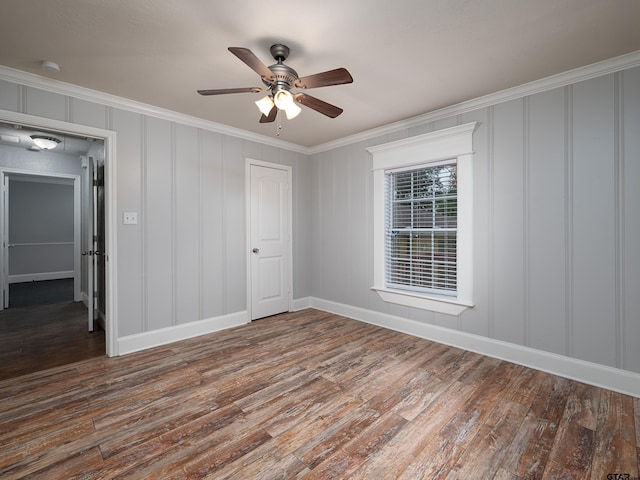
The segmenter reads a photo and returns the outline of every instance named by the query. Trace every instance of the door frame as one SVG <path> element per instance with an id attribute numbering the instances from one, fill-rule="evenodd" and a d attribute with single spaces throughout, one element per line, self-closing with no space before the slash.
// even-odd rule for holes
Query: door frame
<path id="1" fill-rule="evenodd" d="M 74 198 L 74 208 L 73 212 L 74 218 L 74 251 L 73 255 L 74 263 L 74 301 L 79 301 L 82 299 L 81 292 L 81 270 L 80 266 L 81 234 L 81 188 L 79 175 L 31 171 L 6 167 L 0 167 L 0 180 L 4 192 L 5 182 L 18 177 L 31 177 L 35 182 L 39 179 L 43 179 L 43 183 L 62 183 L 73 186 Z M 0 272 L 3 272 L 3 277 L 0 283 L 8 289 L 9 285 L 8 272 L 5 272 L 8 255 L 8 247 L 6 233 L 9 219 L 8 214 L 8 204 L 3 194 L 0 200 L 0 211 L 2 211 L 3 221 L 0 227 L 2 242 L 2 255 L 0 259 Z M 0 303 L 0 310 L 4 310 L 4 301 Z"/>
<path id="2" fill-rule="evenodd" d="M 246 243 L 245 247 L 246 255 L 247 301 L 248 322 L 252 322 L 252 292 L 251 245 L 251 167 L 252 165 L 276 169 L 287 172 L 288 190 L 288 207 L 289 240 L 286 254 L 289 266 L 287 273 L 289 280 L 288 305 L 288 311 L 292 311 L 293 301 L 293 201 L 292 167 L 287 165 L 280 164 L 248 158 L 245 158 L 245 204 L 246 212 L 245 217 Z"/>
<path id="3" fill-rule="evenodd" d="M 97 139 L 104 141 L 105 167 L 105 191 L 106 265 L 105 271 L 106 277 L 106 290 L 105 349 L 108 357 L 119 355 L 117 339 L 118 339 L 118 331 L 117 292 L 115 286 L 115 280 L 117 276 L 117 249 L 116 180 L 117 176 L 116 147 L 116 132 L 99 128 L 30 115 L 8 111 L 0 109 L 0 121 L 38 129 L 44 129 L 67 134 Z"/>

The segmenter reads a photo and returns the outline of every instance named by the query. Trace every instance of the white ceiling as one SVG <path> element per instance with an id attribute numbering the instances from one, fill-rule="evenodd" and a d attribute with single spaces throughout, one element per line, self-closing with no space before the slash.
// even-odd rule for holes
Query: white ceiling
<path id="1" fill-rule="evenodd" d="M 286 63 L 304 76 L 340 67 L 348 68 L 354 79 L 354 84 L 317 88 L 306 92 L 346 110 L 333 120 L 307 108 L 294 120 L 284 122 L 280 139 L 310 147 L 606 59 L 640 50 L 640 0 L 326 0 L 315 2 L 238 0 L 231 2 L 201 0 L 2 0 L 0 7 L 0 64 L 264 135 L 275 136 L 275 124 L 258 124 L 259 113 L 253 102 L 264 95 L 250 93 L 205 97 L 196 94 L 197 89 L 263 86 L 257 74 L 226 50 L 228 46 L 248 47 L 267 65 L 274 63 L 268 49 L 274 43 L 284 43 L 292 49 Z M 39 65 L 44 59 L 60 64 L 61 72 L 45 72 Z"/>

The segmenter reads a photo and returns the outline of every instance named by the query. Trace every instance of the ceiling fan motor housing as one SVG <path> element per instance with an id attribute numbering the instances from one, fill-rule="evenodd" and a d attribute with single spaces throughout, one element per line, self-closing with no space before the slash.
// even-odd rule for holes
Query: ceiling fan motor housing
<path id="1" fill-rule="evenodd" d="M 273 74 L 275 81 L 262 80 L 262 81 L 274 91 L 285 89 L 290 89 L 294 82 L 299 78 L 297 72 L 290 67 L 281 63 L 277 63 L 268 67 Z"/>
<path id="2" fill-rule="evenodd" d="M 294 83 L 299 77 L 296 71 L 292 68 L 282 63 L 288 57 L 290 50 L 287 46 L 280 44 L 273 44 L 270 49 L 271 54 L 278 63 L 272 65 L 267 68 L 273 73 L 274 80 L 264 79 L 263 77 L 263 83 L 270 88 L 272 94 L 274 94 L 281 90 L 290 90 Z"/>

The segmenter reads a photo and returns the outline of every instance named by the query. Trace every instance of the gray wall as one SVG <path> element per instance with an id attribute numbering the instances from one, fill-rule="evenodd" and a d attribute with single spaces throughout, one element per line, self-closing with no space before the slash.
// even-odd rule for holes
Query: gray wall
<path id="1" fill-rule="evenodd" d="M 9 179 L 9 244 L 14 244 L 14 248 L 9 248 L 9 275 L 38 274 L 56 272 L 73 272 L 74 268 L 74 189 L 73 185 Z"/>
<path id="2" fill-rule="evenodd" d="M 117 131 L 118 313 L 120 337 L 246 310 L 245 194 L 244 165 L 246 157 L 293 166 L 294 298 L 317 297 L 612 366 L 640 373 L 640 319 L 640 220 L 640 134 L 640 69 L 634 69 L 410 128 L 396 133 L 309 156 L 129 111 L 0 80 L 0 108 Z M 383 303 L 372 290 L 372 192 L 371 159 L 365 147 L 471 121 L 480 122 L 474 138 L 475 307 L 457 318 Z M 122 211 L 138 211 L 138 226 L 122 226 Z"/>
<path id="3" fill-rule="evenodd" d="M 82 171 L 79 159 L 76 155 L 57 153 L 50 151 L 30 151 L 25 148 L 5 145 L 0 145 L 0 166 L 8 168 L 23 170 L 36 173 L 55 173 L 62 174 L 81 175 Z M 2 86 L 5 82 L 0 81 L 0 98 L 2 98 Z"/>
<path id="4" fill-rule="evenodd" d="M 82 171 L 78 158 L 74 155 L 44 151 L 34 152 L 21 147 L 0 145 L 0 166 L 35 173 L 81 175 Z M 38 255 L 39 261 L 35 258 L 32 251 L 14 249 L 10 249 L 10 274 L 41 273 L 59 271 L 73 271 L 73 246 L 52 247 L 49 252 L 43 255 Z M 0 98 L 4 99 L 2 92 L 0 88 Z M 15 201 L 9 205 L 16 207 Z M 73 234 L 68 241 L 73 241 Z"/>
<path id="5" fill-rule="evenodd" d="M 394 134 L 316 154 L 312 158 L 312 236 L 313 240 L 312 291 L 315 297 L 411 319 L 640 373 L 640 249 L 640 112 L 640 67 L 433 122 L 405 129 Z M 382 302 L 372 290 L 372 160 L 365 147 L 473 121 L 480 122 L 474 136 L 474 307 L 457 318 Z"/>
<path id="6" fill-rule="evenodd" d="M 293 203 L 294 299 L 311 295 L 308 262 L 311 254 L 309 243 L 309 169 L 305 155 L 162 119 L 6 81 L 0 80 L 0 108 L 7 110 L 116 131 L 117 183 L 117 244 L 118 258 L 116 283 L 118 303 L 118 333 L 120 337 L 246 310 L 245 191 L 245 157 L 293 166 Z M 138 212 L 138 225 L 122 225 L 123 211 Z"/>
<path id="7" fill-rule="evenodd" d="M 293 166 L 294 182 L 307 174 L 303 155 L 258 144 L 237 138 L 115 109 L 108 127 L 118 132 L 118 222 L 123 211 L 138 212 L 139 226 L 120 226 L 118 238 L 118 255 L 119 334 L 123 336 L 246 310 L 245 157 Z M 305 222 L 294 222 L 294 265 L 298 264 L 299 255 L 308 255 L 307 248 L 299 243 L 304 237 Z M 307 273 L 299 269 L 294 269 L 294 298 L 309 296 Z M 294 186 L 294 217 L 298 218 L 305 213 L 299 210 L 309 203 L 304 198 L 305 192 Z"/>

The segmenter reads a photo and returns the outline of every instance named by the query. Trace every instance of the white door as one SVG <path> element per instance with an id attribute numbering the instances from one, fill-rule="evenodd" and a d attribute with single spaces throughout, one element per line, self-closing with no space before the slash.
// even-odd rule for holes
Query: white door
<path id="1" fill-rule="evenodd" d="M 290 187 L 289 182 L 290 170 L 250 164 L 250 248 L 251 320 L 261 318 L 290 310 L 290 289 L 291 285 L 290 244 L 291 232 L 290 217 Z"/>
<path id="2" fill-rule="evenodd" d="M 96 188 L 94 159 L 88 156 L 87 167 L 87 182 L 88 200 L 87 210 L 89 213 L 89 218 L 86 226 L 87 230 L 86 234 L 87 238 L 87 250 L 82 252 L 82 255 L 86 257 L 87 273 L 87 310 L 88 332 L 94 332 L 95 308 L 95 262 L 96 258 L 95 254 L 96 250 L 95 244 L 96 236 L 96 217 L 95 213 L 96 205 L 96 201 L 95 196 Z"/>
<path id="3" fill-rule="evenodd" d="M 3 299 L 0 306 L 0 310 L 5 309 L 9 307 L 9 280 L 8 276 L 9 268 L 9 255 L 8 248 L 10 247 L 9 242 L 9 224 L 8 220 L 9 204 L 9 185 L 8 176 L 3 173 L 2 175 L 3 219 L 4 224 L 2 227 L 3 236 L 2 241 L 2 277 L 1 281 L 2 285 L 2 291 Z"/>

